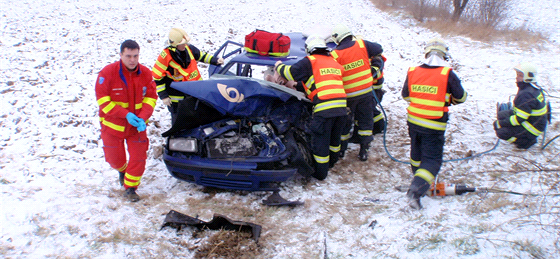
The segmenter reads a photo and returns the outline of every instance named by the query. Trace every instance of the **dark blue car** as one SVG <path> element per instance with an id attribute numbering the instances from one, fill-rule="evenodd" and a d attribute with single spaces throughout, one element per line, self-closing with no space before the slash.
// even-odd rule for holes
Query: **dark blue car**
<path id="1" fill-rule="evenodd" d="M 244 51 L 242 44 L 228 41 L 216 52 L 215 56 L 221 56 L 227 61 L 223 66 L 209 66 L 210 79 L 201 81 L 171 83 L 172 87 L 185 93 L 188 97 L 180 103 L 178 117 L 172 128 L 162 135 L 168 139 L 164 150 L 163 159 L 170 173 L 176 178 L 204 186 L 233 190 L 260 191 L 277 191 L 280 183 L 299 173 L 305 176 L 311 175 L 314 163 L 310 149 L 307 127 L 311 114 L 312 105 L 304 94 L 275 83 L 264 80 L 265 76 L 273 71 L 274 64 L 279 60 L 286 64 L 293 64 L 306 56 L 304 45 L 305 37 L 300 33 L 287 33 L 291 40 L 291 48 L 288 57 L 261 56 Z"/>

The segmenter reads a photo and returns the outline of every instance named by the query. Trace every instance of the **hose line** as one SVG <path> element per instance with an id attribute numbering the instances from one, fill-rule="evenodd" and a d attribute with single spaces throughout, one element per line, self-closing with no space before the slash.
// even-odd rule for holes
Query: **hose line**
<path id="1" fill-rule="evenodd" d="M 379 100 L 377 96 L 374 91 L 373 95 L 382 112 L 385 119 L 384 121 L 383 136 L 383 145 L 386 152 L 391 159 L 397 162 L 405 164 L 410 164 L 410 162 L 401 161 L 393 157 L 387 149 L 386 140 L 387 124 L 388 118 L 384 109 Z M 498 139 L 495 144 L 492 148 L 486 151 L 472 155 L 467 157 L 454 159 L 447 160 L 443 160 L 443 162 L 452 162 L 466 160 L 481 156 L 481 155 L 489 153 L 493 151 L 498 147 L 499 143 L 499 139 Z"/>

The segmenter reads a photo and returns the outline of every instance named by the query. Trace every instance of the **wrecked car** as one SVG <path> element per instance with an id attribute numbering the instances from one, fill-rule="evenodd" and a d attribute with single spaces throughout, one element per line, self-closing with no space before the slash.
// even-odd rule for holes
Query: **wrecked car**
<path id="1" fill-rule="evenodd" d="M 170 174 L 178 179 L 204 186 L 232 190 L 259 191 L 278 191 L 280 184 L 298 173 L 306 177 L 313 173 L 314 163 L 309 143 L 308 125 L 312 112 L 312 105 L 304 94 L 273 82 L 264 79 L 273 72 L 274 64 L 279 60 L 288 65 L 295 63 L 306 56 L 304 45 L 305 37 L 300 33 L 287 33 L 291 40 L 290 54 L 284 57 L 263 56 L 245 51 L 242 44 L 230 41 L 223 44 L 214 55 L 223 57 L 226 61 L 224 65 L 209 67 L 209 79 L 201 81 L 175 82 L 170 86 L 186 94 L 187 98 L 180 102 L 176 121 L 168 131 L 162 134 L 167 139 L 164 148 L 163 160 Z"/>

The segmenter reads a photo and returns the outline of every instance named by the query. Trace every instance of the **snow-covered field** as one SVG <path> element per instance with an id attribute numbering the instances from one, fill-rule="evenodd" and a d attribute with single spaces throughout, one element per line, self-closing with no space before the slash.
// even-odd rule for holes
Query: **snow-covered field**
<path id="1" fill-rule="evenodd" d="M 333 169 L 325 181 L 295 179 L 284 184 L 281 193 L 287 199 L 304 201 L 305 205 L 293 208 L 273 208 L 260 204 L 266 193 L 217 192 L 174 179 L 169 175 L 161 158 L 163 139 L 160 134 L 169 128 L 170 115 L 159 101 L 148 129 L 151 146 L 145 174 L 138 192 L 142 199 L 139 203 L 124 202 L 116 174 L 103 159 L 94 89 L 97 72 L 106 65 L 117 60 L 119 44 L 126 39 L 136 39 L 141 46 L 140 62 L 151 68 L 165 43 L 169 29 L 177 25 L 189 32 L 195 46 L 212 54 L 225 40 L 243 41 L 244 35 L 257 28 L 275 32 L 308 31 L 314 27 L 345 23 L 366 39 L 382 44 L 388 59 L 385 72 L 387 93 L 382 103 L 388 114 L 387 148 L 394 158 L 408 161 L 409 141 L 405 123 L 406 104 L 399 95 L 407 68 L 419 64 L 423 42 L 437 35 L 416 25 L 411 19 L 379 12 L 368 0 L 348 1 L 343 5 L 338 1 L 244 1 L 153 1 L 64 0 L 16 1 L 0 0 L 0 169 L 1 203 L 0 258 L 192 258 L 212 233 L 194 236 L 189 229 L 178 233 L 172 228 L 160 229 L 166 213 L 174 210 L 209 221 L 215 212 L 236 220 L 260 224 L 263 228 L 257 251 L 260 258 L 421 258 L 437 256 L 475 258 L 560 258 L 560 197 L 550 195 L 560 193 L 560 139 L 541 150 L 542 139 L 528 151 L 521 151 L 502 141 L 492 153 L 474 159 L 444 163 L 439 177 L 446 182 L 536 194 L 528 196 L 499 193 L 466 194 L 461 196 L 422 199 L 425 209 L 413 212 L 407 208 L 404 195 L 393 187 L 410 183 L 411 175 L 409 166 L 391 160 L 384 149 L 382 137 L 378 135 L 372 144 L 369 162 L 358 162 L 356 146 Z M 451 108 L 444 159 L 453 159 L 491 149 L 497 140 L 492 129 L 496 102 L 505 102 L 516 93 L 514 65 L 522 61 L 531 61 L 539 67 L 539 83 L 549 91 L 555 112 L 547 133 L 547 140 L 559 134 L 560 58 L 560 7 L 555 0 L 515 0 L 510 19 L 515 24 L 529 24 L 533 30 L 545 32 L 552 40 L 542 48 L 522 49 L 508 42 L 487 44 L 462 37 L 446 38 L 456 65 L 455 69 L 469 95 L 468 102 Z M 207 78 L 206 67 L 201 66 L 202 75 Z"/>

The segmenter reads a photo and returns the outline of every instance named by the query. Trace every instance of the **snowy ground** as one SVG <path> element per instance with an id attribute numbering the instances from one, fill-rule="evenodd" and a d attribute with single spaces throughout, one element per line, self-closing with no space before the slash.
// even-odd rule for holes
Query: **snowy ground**
<path id="1" fill-rule="evenodd" d="M 560 139 L 541 150 L 539 145 L 523 152 L 503 142 L 491 154 L 465 161 L 445 163 L 439 175 L 447 182 L 537 194 L 530 196 L 493 193 L 422 199 L 426 210 L 408 211 L 403 193 L 394 190 L 395 186 L 408 184 L 411 178 L 409 166 L 389 159 L 379 135 L 374 139 L 368 163 L 358 162 L 356 145 L 322 182 L 297 179 L 285 183 L 281 193 L 285 198 L 305 201 L 305 205 L 294 208 L 271 208 L 260 204 L 266 193 L 208 192 L 198 186 L 176 180 L 169 175 L 161 159 L 162 132 L 169 128 L 169 114 L 159 101 L 148 128 L 151 145 L 147 167 L 139 192 L 143 199 L 137 203 L 124 202 L 115 171 L 103 160 L 93 82 L 101 68 L 118 59 L 118 46 L 127 38 L 136 39 L 141 45 L 140 63 L 151 67 L 165 43 L 167 33 L 172 26 L 182 27 L 192 36 L 194 46 L 212 53 L 225 40 L 243 41 L 245 35 L 257 28 L 276 32 L 305 31 L 313 27 L 343 22 L 353 27 L 355 33 L 383 45 L 388 61 L 385 72 L 387 93 L 383 102 L 389 118 L 387 148 L 393 157 L 406 162 L 409 141 L 406 131 L 406 102 L 399 97 L 407 67 L 417 65 L 422 53 L 421 43 L 437 35 L 415 25 L 414 21 L 380 12 L 367 0 L 350 1 L 341 6 L 339 1 L 220 1 L 216 0 L 179 2 L 166 0 L 122 1 L 99 0 L 95 1 L 14 1 L 0 0 L 0 103 L 0 169 L 1 205 L 0 258 L 149 258 L 194 257 L 197 249 L 206 239 L 170 228 L 160 229 L 166 213 L 174 210 L 209 221 L 215 212 L 236 220 L 252 222 L 264 226 L 259 245 L 260 258 L 423 258 L 437 256 L 475 258 L 558 258 L 560 253 L 560 197 L 549 195 L 560 193 Z M 447 38 L 458 74 L 470 95 L 467 103 L 451 108 L 444 159 L 452 159 L 491 149 L 496 141 L 491 124 L 494 119 L 496 101 L 504 102 L 516 93 L 513 66 L 522 61 L 531 61 L 540 68 L 539 81 L 550 93 L 553 107 L 560 110 L 560 46 L 558 42 L 560 9 L 555 0 L 515 0 L 515 8 L 511 9 L 512 22 L 526 21 L 549 35 L 553 41 L 538 49 L 521 49 L 510 43 L 483 43 L 460 37 Z M 560 133 L 557 111 L 547 134 L 547 140 Z"/>

